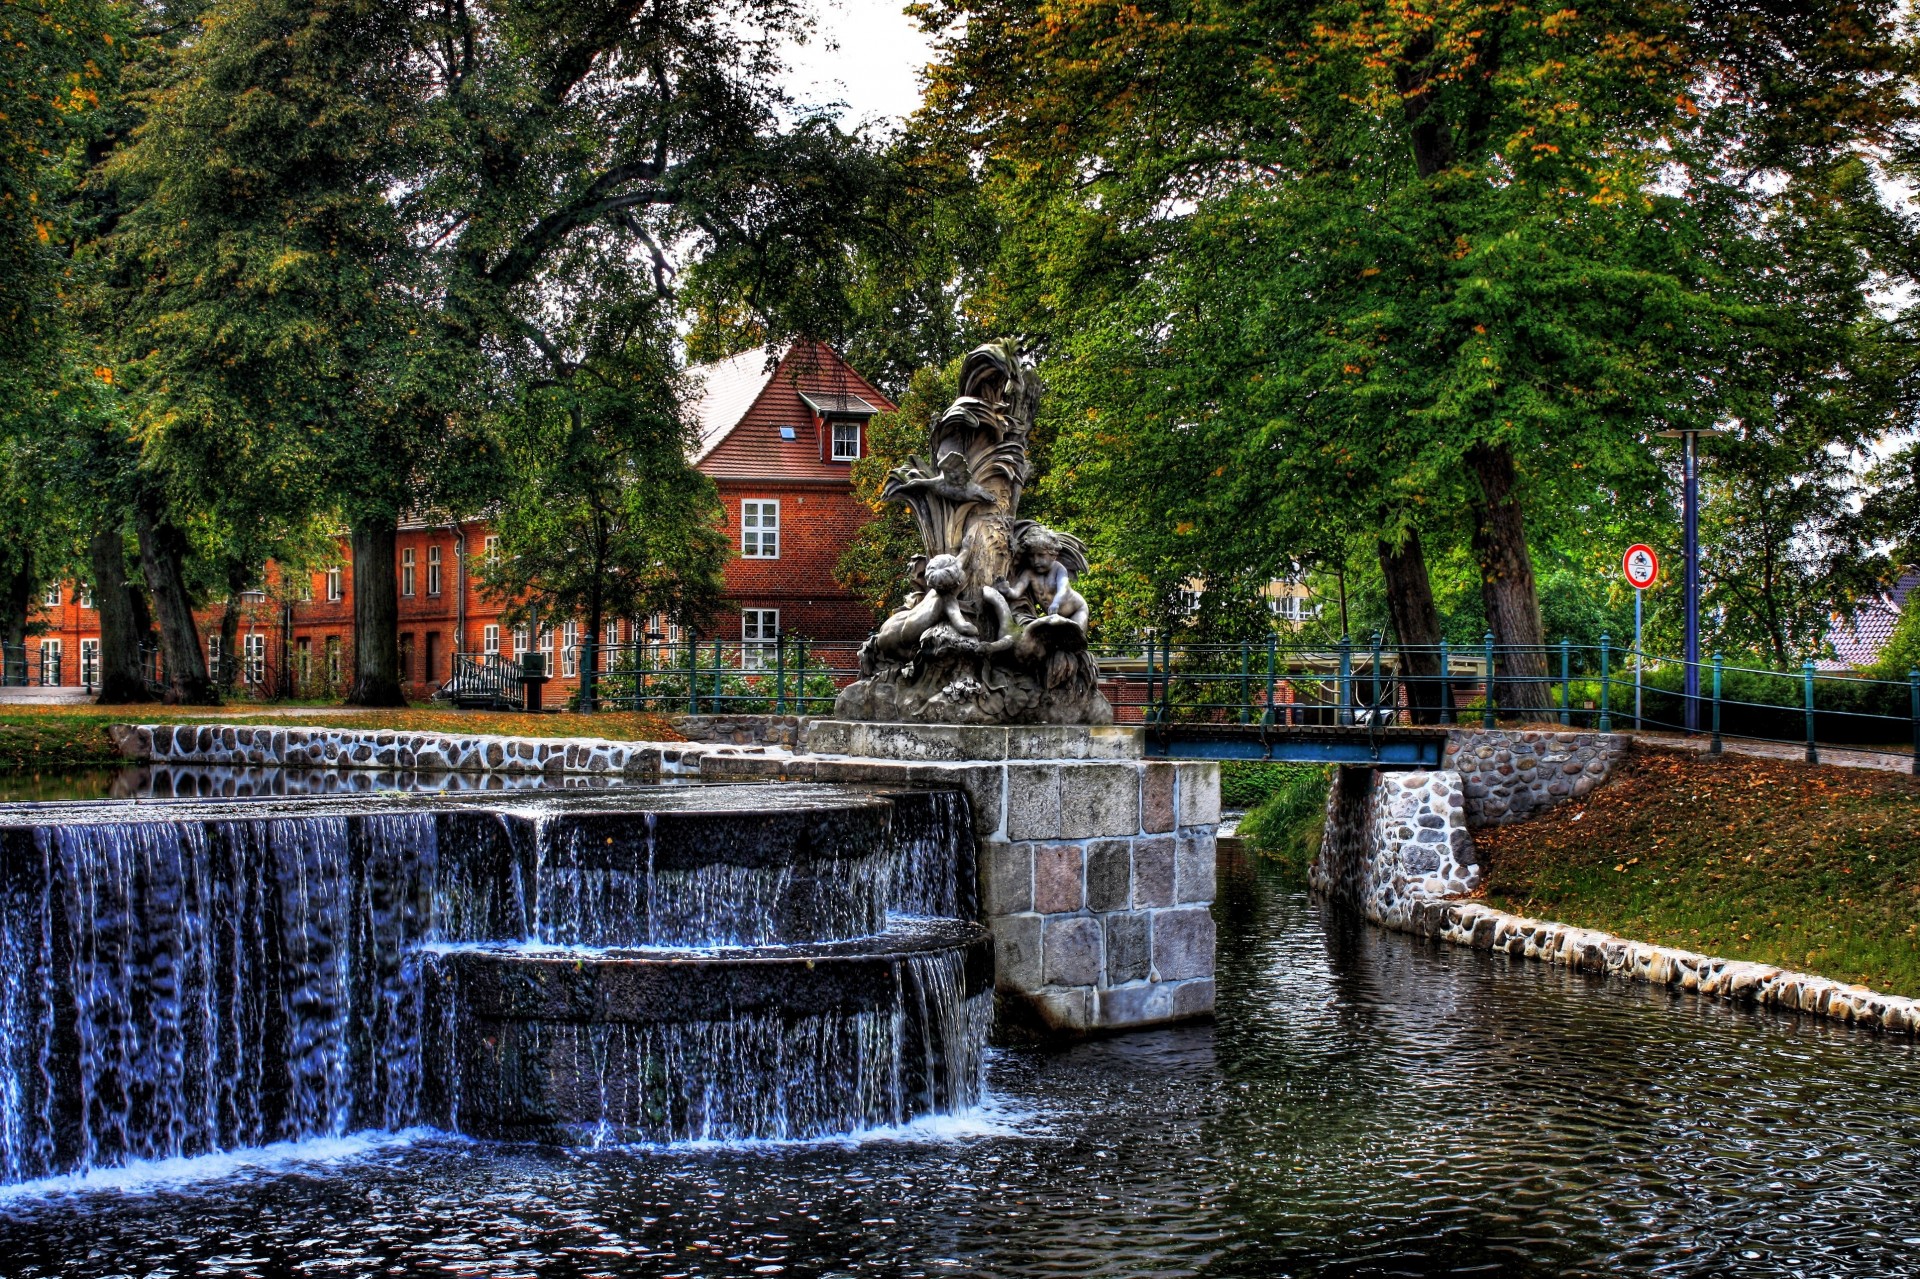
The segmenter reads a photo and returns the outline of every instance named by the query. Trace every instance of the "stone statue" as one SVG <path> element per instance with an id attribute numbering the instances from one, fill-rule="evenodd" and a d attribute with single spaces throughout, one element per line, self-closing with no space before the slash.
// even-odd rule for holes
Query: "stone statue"
<path id="1" fill-rule="evenodd" d="M 1018 516 L 1019 499 L 1029 473 L 1027 447 L 1041 388 L 1007 343 L 975 349 L 961 364 L 960 394 L 931 428 L 927 457 L 916 456 L 892 472 L 882 493 L 912 509 L 925 551 L 907 569 L 916 589 L 860 650 L 861 679 L 840 693 L 835 714 L 844 719 L 994 724 L 1011 723 L 1111 724 L 1112 710 L 1098 688 L 1098 669 L 1087 648 L 1088 604 L 1071 582 L 1087 568 L 1085 547 L 1077 539 Z"/>

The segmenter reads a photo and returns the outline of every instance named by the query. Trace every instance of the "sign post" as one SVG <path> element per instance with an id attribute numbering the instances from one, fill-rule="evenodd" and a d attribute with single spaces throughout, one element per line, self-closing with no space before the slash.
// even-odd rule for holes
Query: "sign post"
<path id="1" fill-rule="evenodd" d="M 1636 589 L 1634 646 L 1635 656 L 1635 729 L 1642 729 L 1642 669 L 1644 664 L 1642 642 L 1644 590 L 1657 580 L 1659 568 L 1658 557 L 1652 548 L 1644 544 L 1635 544 L 1627 549 L 1623 557 L 1623 569 L 1628 582 Z"/>

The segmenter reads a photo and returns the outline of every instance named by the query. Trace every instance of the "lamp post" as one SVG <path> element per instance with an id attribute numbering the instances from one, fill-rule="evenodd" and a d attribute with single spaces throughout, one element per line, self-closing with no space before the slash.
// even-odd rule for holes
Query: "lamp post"
<path id="1" fill-rule="evenodd" d="M 1683 710 L 1685 729 L 1688 735 L 1696 734 L 1700 727 L 1700 644 L 1699 621 L 1700 589 L 1699 569 L 1698 490 L 1699 459 L 1697 441 L 1698 435 L 1722 433 L 1729 429 L 1724 424 L 1708 427 L 1686 427 L 1659 432 L 1663 437 L 1683 439 L 1684 612 L 1685 622 Z"/>

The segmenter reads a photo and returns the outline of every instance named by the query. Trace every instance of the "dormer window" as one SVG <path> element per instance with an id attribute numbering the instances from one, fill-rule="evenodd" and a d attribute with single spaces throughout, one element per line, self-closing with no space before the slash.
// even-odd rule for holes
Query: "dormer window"
<path id="1" fill-rule="evenodd" d="M 861 455 L 860 422 L 839 421 L 832 424 L 831 458 L 835 461 L 848 461 L 857 460 Z"/>

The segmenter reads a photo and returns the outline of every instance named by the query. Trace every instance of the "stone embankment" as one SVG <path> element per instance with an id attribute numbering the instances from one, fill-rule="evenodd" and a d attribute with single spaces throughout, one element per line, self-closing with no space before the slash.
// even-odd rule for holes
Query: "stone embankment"
<path id="1" fill-rule="evenodd" d="M 1577 971 L 1627 978 L 1662 987 L 1731 1001 L 1809 1013 L 1895 1033 L 1920 1033 L 1920 1001 L 1759 963 L 1731 960 L 1625 939 L 1604 932 L 1517 916 L 1480 903 L 1423 899 L 1410 909 L 1401 930 L 1482 950 L 1553 963 Z"/>

